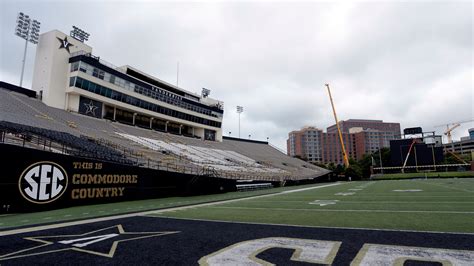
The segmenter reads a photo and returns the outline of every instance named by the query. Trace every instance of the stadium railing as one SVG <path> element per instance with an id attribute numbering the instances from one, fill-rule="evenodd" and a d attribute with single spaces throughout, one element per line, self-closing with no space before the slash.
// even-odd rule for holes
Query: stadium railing
<path id="1" fill-rule="evenodd" d="M 255 184 L 240 184 L 236 185 L 237 189 L 237 191 L 248 191 L 262 189 L 266 189 L 273 188 L 273 185 L 270 183 L 257 183 Z"/>
<path id="2" fill-rule="evenodd" d="M 210 165 L 199 162 L 194 162 L 180 156 L 174 158 L 174 161 L 168 162 L 153 159 L 126 147 L 104 139 L 94 139 L 84 136 L 79 137 L 63 132 L 59 132 L 1 121 L 0 124 L 0 142 L 10 144 L 64 154 L 68 154 L 80 157 L 118 163 L 159 170 L 189 174 L 201 176 L 208 176 L 235 179 L 248 179 L 266 181 L 276 181 L 306 179 L 311 177 L 294 173 L 252 172 L 251 169 L 247 171 L 231 171 L 214 168 Z"/>

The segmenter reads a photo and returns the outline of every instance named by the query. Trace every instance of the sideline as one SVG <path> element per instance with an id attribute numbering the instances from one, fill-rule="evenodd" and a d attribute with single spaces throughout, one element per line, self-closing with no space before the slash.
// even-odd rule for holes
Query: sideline
<path id="1" fill-rule="evenodd" d="M 259 225 L 284 226 L 290 227 L 309 228 L 335 229 L 346 230 L 353 230 L 376 231 L 404 232 L 415 233 L 423 233 L 442 234 L 465 235 L 474 235 L 474 233 L 464 232 L 429 231 L 404 229 L 375 228 L 355 227 L 345 227 L 327 226 L 305 225 L 270 223 L 251 222 L 237 221 L 215 220 L 210 219 L 188 218 L 170 217 L 164 216 L 160 216 L 146 215 L 142 217 L 157 218 L 182 220 L 201 221 L 207 222 L 228 223 L 242 224 Z"/>
<path id="2" fill-rule="evenodd" d="M 92 223 L 112 220 L 154 214 L 165 212 L 188 209 L 191 208 L 216 205 L 221 204 L 246 200 L 267 197 L 283 194 L 298 192 L 303 190 L 316 189 L 333 186 L 344 184 L 345 183 L 337 182 L 332 184 L 310 187 L 311 188 L 298 189 L 264 195 L 254 196 L 243 198 L 220 201 L 214 202 L 191 205 L 164 209 L 147 211 L 134 213 L 126 214 L 82 220 L 62 223 L 30 227 L 10 230 L 0 232 L 0 237 L 5 236 L 18 234 L 59 228 L 77 225 L 87 224 Z"/>
<path id="3" fill-rule="evenodd" d="M 300 211 L 323 212 L 366 212 L 373 213 L 371 212 L 380 213 L 421 213 L 452 214 L 474 214 L 474 211 L 448 211 L 426 210 L 394 210 L 360 209 L 313 209 L 303 208 L 299 209 L 287 208 L 274 208 L 268 207 L 270 208 L 252 207 L 236 207 L 216 206 L 210 208 L 223 209 L 231 209 L 254 210 L 265 210 L 288 211 Z"/>

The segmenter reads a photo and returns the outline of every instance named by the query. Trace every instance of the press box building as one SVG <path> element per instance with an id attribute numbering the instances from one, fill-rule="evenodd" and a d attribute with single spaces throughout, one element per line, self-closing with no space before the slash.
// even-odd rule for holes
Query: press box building
<path id="1" fill-rule="evenodd" d="M 37 91 L 45 104 L 57 108 L 99 118 L 104 118 L 147 128 L 211 140 L 222 141 L 223 102 L 209 98 L 204 89 L 202 95 L 190 92 L 145 73 L 130 66 L 116 67 L 92 54 L 93 50 L 90 46 L 57 30 L 54 30 L 40 35 L 36 56 L 33 76 L 32 89 Z"/>

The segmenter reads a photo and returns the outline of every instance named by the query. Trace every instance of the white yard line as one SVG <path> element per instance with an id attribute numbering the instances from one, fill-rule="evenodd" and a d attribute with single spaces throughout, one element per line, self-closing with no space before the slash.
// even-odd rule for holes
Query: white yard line
<path id="1" fill-rule="evenodd" d="M 249 207 L 231 207 L 219 206 L 215 206 L 210 208 L 219 209 L 232 209 L 255 210 L 268 210 L 289 211 L 296 212 L 301 211 L 324 212 L 366 212 L 389 213 L 428 213 L 451 214 L 474 214 L 474 211 L 465 212 L 459 211 L 427 211 L 419 210 L 421 211 L 407 210 L 406 211 L 400 210 L 375 210 L 353 209 L 311 209 L 303 208 L 305 209 L 283 208 L 271 208 Z"/>
<path id="2" fill-rule="evenodd" d="M 361 195 L 357 195 L 358 198 L 386 198 L 414 198 L 418 197 L 423 198 L 444 198 L 448 197 L 455 198 L 473 198 L 474 200 L 474 195 L 470 196 L 464 196 L 452 195 L 446 196 L 422 195 L 417 195 L 410 193 L 403 193 L 406 194 L 402 196 L 400 192 L 394 192 L 391 194 L 387 195 L 387 193 L 385 194 L 379 194 Z M 456 192 L 442 192 L 445 193 L 458 193 Z M 433 194 L 435 192 L 429 192 Z M 384 196 L 379 196 L 379 195 L 383 195 Z"/>
<path id="3" fill-rule="evenodd" d="M 180 220 L 203 221 L 208 222 L 231 223 L 242 224 L 261 225 L 284 226 L 292 227 L 315 228 L 331 229 L 352 230 L 359 230 L 382 231 L 400 232 L 421 233 L 445 234 L 468 235 L 474 235 L 474 233 L 460 232 L 431 231 L 415 230 L 391 229 L 366 228 L 364 227 L 345 227 L 323 226 L 304 225 L 286 224 L 269 223 L 249 222 L 236 221 L 216 220 L 208 219 L 186 218 L 170 217 L 162 216 L 158 216 L 148 215 L 143 217 L 157 218 L 176 219 Z"/>
<path id="4" fill-rule="evenodd" d="M 311 188 L 298 189 L 269 194 L 250 197 L 235 199 L 233 199 L 215 202 L 198 204 L 194 205 L 177 207 L 159 210 L 155 210 L 140 212 L 129 214 L 124 214 L 106 217 L 102 217 L 83 220 L 67 222 L 55 224 L 48 225 L 36 226 L 25 228 L 9 230 L 0 232 L 0 237 L 3 236 L 18 234 L 30 232 L 34 232 L 43 230 L 59 228 L 70 226 L 86 224 L 92 223 L 119 219 L 145 215 L 186 209 L 205 206 L 209 206 L 252 199 L 272 196 L 279 195 L 283 193 L 285 194 L 303 191 L 303 190 L 316 189 L 333 186 L 339 185 L 344 183 L 337 182 L 332 184 L 310 187 Z"/>
<path id="5" fill-rule="evenodd" d="M 345 184 L 349 184 L 347 183 L 343 183 L 337 182 L 337 183 L 326 185 L 319 186 L 306 188 L 292 190 L 284 191 L 282 192 L 269 195 L 264 195 L 267 196 L 273 196 L 279 194 L 285 194 L 299 192 L 303 191 L 310 190 L 323 187 L 327 187 L 336 185 Z M 246 199 L 248 199 L 247 197 Z"/>
<path id="6" fill-rule="evenodd" d="M 460 201 L 442 201 L 434 202 L 426 201 L 428 202 L 412 201 L 354 201 L 342 199 L 337 203 L 340 204 L 346 204 L 344 203 L 350 204 L 355 203 L 360 204 L 358 203 L 369 204 L 378 204 L 382 203 L 393 204 L 442 204 L 444 203 L 449 204 L 468 204 L 472 205 L 473 203 L 474 202 Z M 329 197 L 324 199 L 320 198 L 316 198 L 305 200 L 259 200 L 256 202 L 261 203 L 286 202 L 293 202 L 297 203 L 301 202 L 306 203 L 310 202 L 314 200 L 334 200 L 335 197 L 331 198 Z"/>

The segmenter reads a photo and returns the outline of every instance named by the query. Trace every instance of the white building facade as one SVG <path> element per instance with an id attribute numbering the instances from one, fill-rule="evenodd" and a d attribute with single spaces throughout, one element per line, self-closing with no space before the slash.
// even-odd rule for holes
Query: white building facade
<path id="1" fill-rule="evenodd" d="M 136 126 L 204 139 L 222 141 L 223 103 L 204 95 L 199 95 L 185 90 L 154 77 L 129 66 L 116 67 L 92 54 L 92 47 L 59 31 L 55 30 L 40 35 L 35 62 L 32 89 L 38 92 L 43 102 L 50 106 L 98 118 L 103 118 Z"/>

